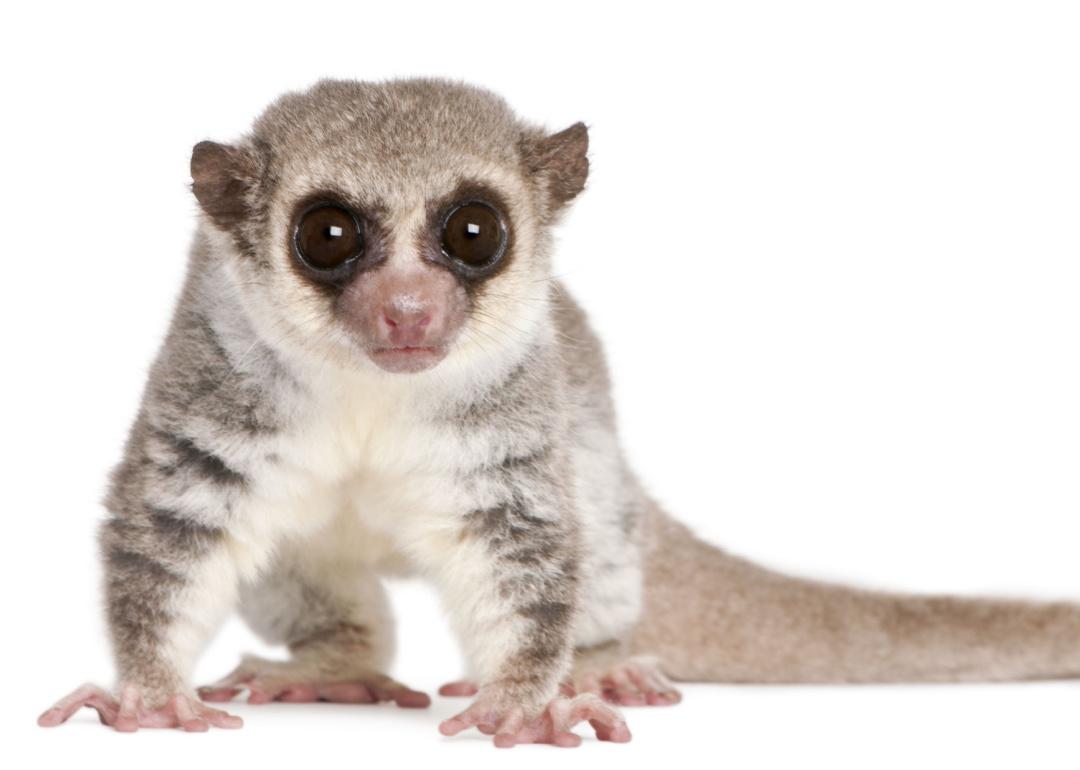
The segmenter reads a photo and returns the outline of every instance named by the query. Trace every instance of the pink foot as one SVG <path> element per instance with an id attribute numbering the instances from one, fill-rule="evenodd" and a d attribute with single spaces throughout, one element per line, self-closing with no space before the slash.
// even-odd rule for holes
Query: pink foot
<path id="1" fill-rule="evenodd" d="M 231 673 L 212 685 L 199 688 L 198 693 L 201 699 L 208 702 L 229 702 L 243 691 L 247 691 L 249 704 L 265 704 L 273 701 L 295 703 L 327 702 L 361 704 L 392 702 L 402 708 L 424 708 L 430 706 L 430 698 L 425 693 L 413 690 L 384 675 L 372 674 L 348 681 L 303 681 L 307 674 L 292 670 L 291 664 L 248 657 Z"/>
<path id="2" fill-rule="evenodd" d="M 177 694 L 168 699 L 162 706 L 152 708 L 145 705 L 139 688 L 131 684 L 121 687 L 119 700 L 101 688 L 87 683 L 58 702 L 39 717 L 38 724 L 44 727 L 58 726 L 67 720 L 82 707 L 95 708 L 102 724 L 108 725 L 121 732 L 134 732 L 141 727 L 154 728 L 180 728 L 188 732 L 206 732 L 210 726 L 229 729 L 239 728 L 244 724 L 240 718 L 210 707 L 187 695 Z"/>
<path id="3" fill-rule="evenodd" d="M 539 716 L 531 720 L 526 720 L 522 709 L 518 707 L 503 709 L 493 705 L 482 696 L 466 710 L 440 724 L 440 732 L 450 737 L 474 726 L 485 735 L 494 735 L 495 747 L 509 748 L 521 743 L 546 743 L 562 747 L 577 747 L 583 739 L 571 731 L 574 726 L 585 721 L 590 724 L 599 740 L 620 743 L 629 742 L 631 735 L 621 714 L 593 694 L 582 694 L 571 699 L 560 697 L 552 701 Z"/>
<path id="4" fill-rule="evenodd" d="M 658 706 L 673 705 L 681 701 L 681 695 L 674 685 L 661 671 L 655 658 L 648 657 L 633 657 L 601 672 L 589 672 L 574 675 L 572 682 L 564 685 L 565 694 L 591 693 L 602 697 L 609 702 L 624 706 Z"/>

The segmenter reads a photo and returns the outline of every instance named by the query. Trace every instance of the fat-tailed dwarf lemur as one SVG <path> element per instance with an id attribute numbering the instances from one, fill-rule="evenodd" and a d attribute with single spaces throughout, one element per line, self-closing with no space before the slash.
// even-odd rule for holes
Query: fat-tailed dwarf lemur
<path id="1" fill-rule="evenodd" d="M 465 651 L 469 675 L 439 692 L 476 697 L 468 708 L 439 726 L 447 736 L 475 726 L 504 747 L 524 742 L 579 743 L 572 726 L 587 721 L 601 740 L 626 741 L 631 736 L 616 705 L 667 705 L 681 697 L 671 682 L 845 682 L 1002 680 L 1080 675 L 1080 609 L 1071 604 L 890 595 L 787 577 L 738 559 L 697 539 L 649 499 L 620 451 L 605 359 L 585 316 L 552 273 L 552 227 L 586 183 L 588 137 L 582 123 L 552 134 L 520 119 L 493 93 L 458 83 L 419 79 L 377 83 L 327 81 L 274 102 L 236 144 L 198 143 L 190 169 L 201 214 L 184 287 L 105 502 L 109 514 L 100 531 L 108 616 L 118 675 L 115 691 L 85 685 L 44 713 L 39 724 L 56 726 L 87 705 L 115 729 L 239 727 L 241 720 L 209 705 L 248 691 L 250 702 L 320 700 L 426 706 L 429 698 L 386 676 L 394 634 L 380 576 L 420 574 L 436 587 Z M 196 690 L 191 680 L 195 657 L 234 607 L 268 641 L 289 646 L 288 662 L 249 657 L 218 683 Z"/>

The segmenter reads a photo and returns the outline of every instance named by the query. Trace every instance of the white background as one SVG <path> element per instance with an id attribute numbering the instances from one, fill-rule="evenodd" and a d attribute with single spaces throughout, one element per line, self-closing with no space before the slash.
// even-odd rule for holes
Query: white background
<path id="1" fill-rule="evenodd" d="M 2 28 L 3 104 L 2 430 L 4 517 L 4 754 L 41 766 L 180 767 L 407 764 L 704 763 L 735 767 L 1002 766 L 1074 765 L 1080 684 L 947 687 L 772 688 L 693 686 L 676 709 L 630 711 L 630 746 L 523 747 L 506 756 L 476 738 L 441 739 L 435 725 L 462 703 L 439 698 L 428 713 L 345 706 L 236 706 L 248 725 L 239 733 L 118 735 L 98 727 L 90 711 L 52 732 L 32 726 L 39 710 L 85 679 L 109 683 L 94 535 L 105 474 L 117 456 L 182 276 L 196 206 L 186 187 L 191 144 L 237 137 L 273 97 L 327 75 L 368 79 L 422 73 L 461 78 L 496 89 L 529 118 L 557 129 L 581 118 L 591 126 L 593 171 L 588 190 L 561 231 L 558 269 L 590 310 L 612 358 L 625 445 L 652 490 L 696 530 L 735 551 L 801 573 L 899 589 L 1080 598 L 1080 226 L 1080 25 L 1074 3 L 971 2 L 681 4 L 669 1 L 649 5 L 565 3 L 231 4 L 12 6 Z M 428 691 L 459 672 L 454 645 L 425 586 L 395 589 L 402 642 L 396 673 Z M 217 676 L 258 643 L 233 620 L 199 666 L 203 679 Z"/>

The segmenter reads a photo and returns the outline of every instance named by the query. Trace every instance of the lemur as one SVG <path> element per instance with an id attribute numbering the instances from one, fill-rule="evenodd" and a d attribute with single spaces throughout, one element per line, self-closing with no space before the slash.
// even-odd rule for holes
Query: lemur
<path id="1" fill-rule="evenodd" d="M 441 80 L 414 79 L 377 83 L 327 81 L 281 98 L 232 146 L 206 141 L 195 145 L 190 168 L 200 215 L 185 284 L 104 504 L 109 514 L 100 529 L 107 611 L 119 680 L 112 692 L 86 684 L 40 716 L 40 725 L 58 725 L 86 705 L 115 729 L 240 727 L 241 720 L 209 705 L 248 692 L 250 702 L 321 700 L 427 706 L 429 697 L 387 677 L 394 633 L 380 576 L 420 575 L 434 584 L 463 646 L 469 675 L 441 689 L 443 695 L 476 695 L 471 705 L 439 726 L 445 736 L 476 727 L 502 746 L 531 742 L 578 745 L 573 726 L 587 721 L 601 740 L 631 739 L 617 706 L 674 704 L 681 698 L 673 682 L 863 682 L 1000 680 L 1080 675 L 1080 607 L 1070 604 L 885 594 L 787 577 L 728 554 L 696 538 L 650 499 L 621 453 L 604 354 L 584 315 L 552 270 L 552 228 L 586 184 L 588 135 L 583 123 L 552 134 L 518 118 L 501 98 L 483 89 Z M 193 662 L 226 614 L 235 608 L 269 642 L 288 645 L 288 662 L 249 657 L 215 685 L 194 689 Z"/>

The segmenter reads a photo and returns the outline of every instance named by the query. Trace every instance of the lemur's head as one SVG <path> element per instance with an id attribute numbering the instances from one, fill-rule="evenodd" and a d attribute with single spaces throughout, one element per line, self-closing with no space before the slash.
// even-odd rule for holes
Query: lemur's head
<path id="1" fill-rule="evenodd" d="M 474 87 L 434 80 L 411 80 L 377 84 L 325 81 L 306 92 L 284 96 L 259 117 L 250 135 L 232 147 L 207 141 L 195 146 L 191 165 L 194 191 L 209 226 L 205 231 L 258 332 L 269 345 L 299 348 L 320 355 L 398 373 L 416 373 L 441 365 L 473 365 L 486 358 L 519 354 L 544 324 L 550 275 L 549 230 L 561 209 L 583 189 L 588 171 L 586 127 L 580 123 L 551 135 L 519 120 L 499 97 Z"/>

